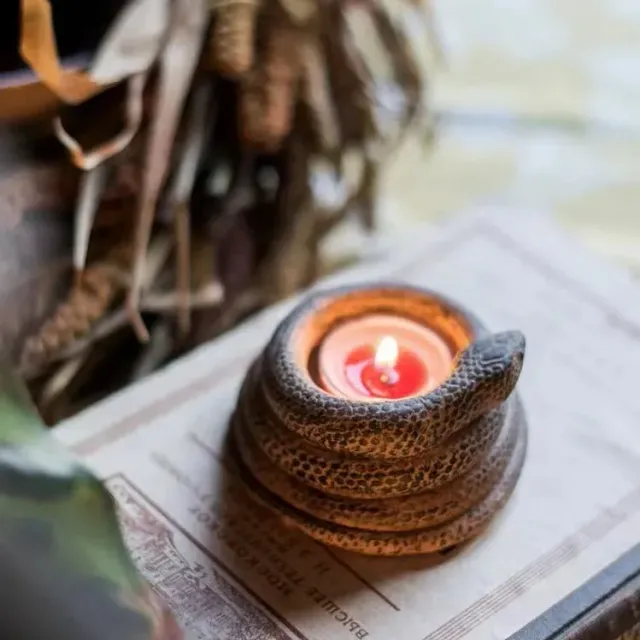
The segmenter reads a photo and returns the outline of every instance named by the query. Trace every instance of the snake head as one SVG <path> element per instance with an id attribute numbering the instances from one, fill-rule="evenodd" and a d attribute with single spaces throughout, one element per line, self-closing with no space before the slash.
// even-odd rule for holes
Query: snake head
<path id="1" fill-rule="evenodd" d="M 526 345 L 525 337 L 521 331 L 514 330 L 495 333 L 479 338 L 464 351 L 465 356 L 474 359 L 484 367 L 493 368 L 506 368 L 515 367 L 521 370 L 523 362 Z"/>
<path id="2" fill-rule="evenodd" d="M 470 391 L 481 392 L 496 403 L 504 401 L 512 392 L 519 378 L 523 366 L 526 344 L 525 337 L 522 332 L 516 330 L 496 333 L 479 338 L 463 351 L 458 360 L 455 372 L 463 379 L 463 383 Z"/>

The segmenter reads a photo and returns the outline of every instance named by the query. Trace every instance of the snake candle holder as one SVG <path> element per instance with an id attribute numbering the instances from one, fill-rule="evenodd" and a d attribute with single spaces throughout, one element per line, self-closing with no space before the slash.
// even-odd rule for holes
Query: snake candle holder
<path id="1" fill-rule="evenodd" d="M 282 322 L 248 372 L 241 389 L 231 425 L 231 451 L 238 473 L 252 496 L 292 525 L 325 544 L 370 555 L 406 555 L 443 551 L 479 536 L 506 502 L 517 484 L 525 458 L 527 435 L 526 419 L 515 389 L 524 362 L 525 338 L 518 330 L 491 334 L 472 314 L 436 293 L 402 285 L 374 285 L 340 288 L 312 296 L 295 308 Z M 382 347 L 390 341 L 393 354 L 382 363 Z"/>

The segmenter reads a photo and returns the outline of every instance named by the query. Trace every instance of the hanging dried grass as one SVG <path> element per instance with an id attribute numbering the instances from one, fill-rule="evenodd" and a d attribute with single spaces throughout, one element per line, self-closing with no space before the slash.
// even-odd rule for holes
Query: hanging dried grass
<path id="1" fill-rule="evenodd" d="M 123 383 L 227 329 L 253 311 L 309 285 L 322 271 L 322 244 L 327 234 L 349 216 L 357 216 L 366 230 L 374 230 L 378 183 L 384 159 L 425 111 L 425 77 L 401 17 L 403 10 L 415 11 L 421 0 L 253 0 L 211 0 L 203 12 L 203 0 L 175 0 L 161 49 L 155 59 L 159 74 L 150 69 L 144 95 L 143 121 L 130 146 L 110 160 L 110 179 L 101 191 L 100 212 L 119 206 L 120 199 L 138 198 L 125 245 L 105 261 L 91 263 L 60 308 L 26 344 L 21 363 L 23 372 L 43 371 L 52 359 L 73 363 L 44 390 L 55 388 L 56 398 L 64 397 L 66 379 L 77 380 L 87 373 L 78 356 L 100 348 L 107 335 L 110 350 L 129 317 L 140 337 L 153 336 L 148 355 L 143 350 Z M 153 251 L 146 251 L 149 240 L 169 232 L 174 234 L 173 259 L 156 264 L 151 291 L 144 283 Z M 391 81 L 404 108 L 389 107 L 379 89 Z M 75 262 L 83 265 L 88 228 L 79 229 L 83 245 Z M 98 202 L 86 203 L 84 221 L 89 222 Z M 422 23 L 425 39 L 433 38 L 431 19 Z M 367 23 L 371 38 L 363 40 L 358 21 Z M 132 259 L 134 268 L 127 280 L 119 276 Z M 354 158 L 360 169 L 350 178 L 347 167 Z M 120 302 L 128 294 L 128 307 Z"/>

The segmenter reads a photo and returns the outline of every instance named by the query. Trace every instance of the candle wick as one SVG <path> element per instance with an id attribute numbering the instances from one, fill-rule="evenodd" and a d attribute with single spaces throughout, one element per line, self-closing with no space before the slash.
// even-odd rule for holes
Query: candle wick
<path id="1" fill-rule="evenodd" d="M 399 378 L 398 372 L 394 368 L 390 367 L 384 367 L 381 372 L 381 381 L 385 384 L 392 385 L 397 383 Z"/>

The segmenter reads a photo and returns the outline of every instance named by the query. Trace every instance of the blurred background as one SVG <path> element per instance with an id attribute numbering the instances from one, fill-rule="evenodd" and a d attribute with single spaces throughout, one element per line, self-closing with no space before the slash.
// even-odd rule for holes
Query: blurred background
<path id="1" fill-rule="evenodd" d="M 443 65 L 433 66 L 431 84 L 432 107 L 437 123 L 437 144 L 425 158 L 417 144 L 408 144 L 387 177 L 383 220 L 385 225 L 408 227 L 420 221 L 440 218 L 487 200 L 512 205 L 514 216 L 526 211 L 548 211 L 592 248 L 640 274 L 640 22 L 640 2 L 630 0 L 434 0 L 433 13 L 445 55 Z"/>

